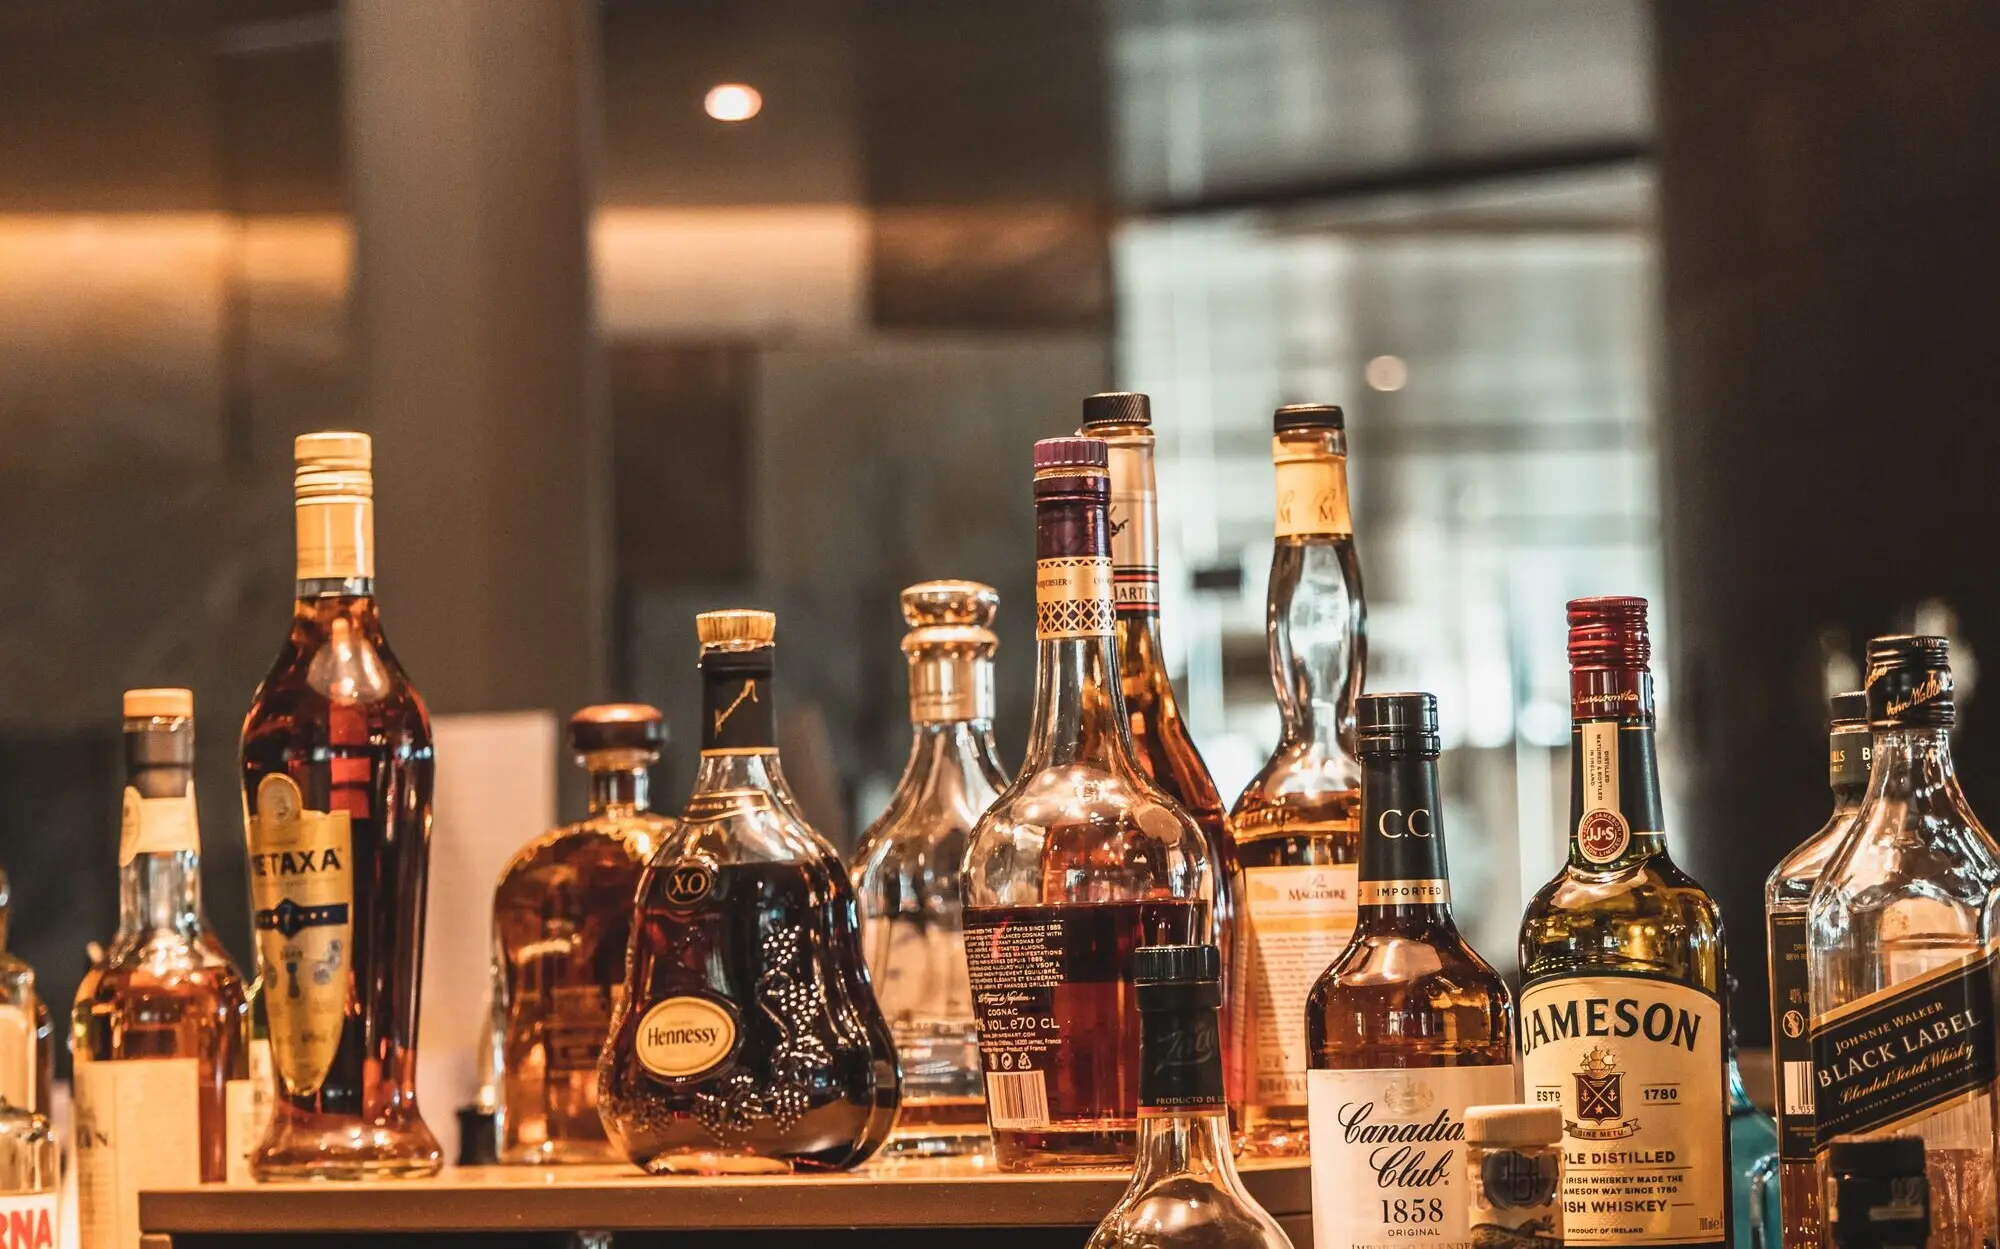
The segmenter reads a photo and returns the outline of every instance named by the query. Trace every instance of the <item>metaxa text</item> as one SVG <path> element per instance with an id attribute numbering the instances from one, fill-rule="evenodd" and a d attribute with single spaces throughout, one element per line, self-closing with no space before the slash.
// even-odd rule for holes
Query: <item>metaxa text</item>
<path id="1" fill-rule="evenodd" d="M 1616 998 L 1591 997 L 1543 1005 L 1532 1010 L 1522 1024 L 1524 1057 L 1547 1042 L 1580 1037 L 1630 1038 L 1638 1035 L 1651 1042 L 1681 1047 L 1694 1053 L 1702 1020 L 1687 1009 L 1630 997 Z"/>
<path id="2" fill-rule="evenodd" d="M 259 876 L 293 876 L 324 872 L 339 872 L 343 867 L 338 851 L 333 848 L 323 848 L 252 854 L 250 858 L 253 871 Z"/>

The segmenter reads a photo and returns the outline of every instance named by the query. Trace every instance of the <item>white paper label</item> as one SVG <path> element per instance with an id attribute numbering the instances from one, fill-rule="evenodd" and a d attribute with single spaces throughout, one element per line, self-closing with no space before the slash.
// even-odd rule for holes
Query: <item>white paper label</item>
<path id="1" fill-rule="evenodd" d="M 1305 1003 L 1316 980 L 1346 948 L 1356 922 L 1357 864 L 1253 868 L 1245 870 L 1244 922 L 1241 938 L 1251 942 L 1249 991 L 1252 995 L 1250 1035 L 1241 1040 L 1254 1048 L 1250 1088 L 1243 1094 L 1250 1105 L 1293 1106 L 1305 1104 L 1308 1055 L 1305 1032 Z"/>
<path id="2" fill-rule="evenodd" d="M 1313 1070 L 1307 1075 L 1315 1249 L 1367 1249 L 1415 1245 L 1430 1249 L 1469 1249 L 1469 1185 L 1463 1145 L 1465 1111 L 1469 1106 L 1513 1103 L 1517 1097 L 1513 1065 L 1362 1070 Z"/>
<path id="3" fill-rule="evenodd" d="M 119 857 L 120 866 L 129 866 L 137 855 L 184 852 L 199 853 L 199 837 L 194 790 L 191 782 L 183 795 L 169 798 L 145 798 L 131 785 L 124 790 Z"/>
<path id="4" fill-rule="evenodd" d="M 0 1249 L 55 1249 L 58 1244 L 58 1192 L 50 1192 L 0 1195 Z"/>
<path id="5" fill-rule="evenodd" d="M 189 1058 L 82 1061 L 75 1064 L 74 1079 L 81 1249 L 136 1249 L 139 1244 L 138 1193 L 143 1189 L 199 1185 L 201 1149 L 198 1060 Z"/>

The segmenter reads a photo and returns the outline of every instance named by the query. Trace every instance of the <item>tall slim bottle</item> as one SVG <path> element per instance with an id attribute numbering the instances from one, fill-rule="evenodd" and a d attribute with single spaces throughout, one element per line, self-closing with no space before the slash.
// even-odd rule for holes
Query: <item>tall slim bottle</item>
<path id="1" fill-rule="evenodd" d="M 1865 692 L 1846 692 L 1832 696 L 1829 738 L 1829 782 L 1835 805 L 1826 824 L 1780 861 L 1767 880 L 1765 893 L 1776 1118 L 1778 1135 L 1780 1206 L 1785 1249 L 1818 1249 L 1823 1236 L 1818 1176 L 1814 1161 L 1813 1090 L 1807 931 L 1808 906 L 1814 886 L 1852 827 L 1866 792 L 1873 752 Z"/>
<path id="2" fill-rule="evenodd" d="M 186 689 L 127 690 L 123 700 L 126 773 L 120 846 L 120 923 L 105 959 L 86 974 L 73 1001 L 72 1030 L 81 1243 L 84 1249 L 137 1249 L 139 1190 L 223 1180 L 228 1173 L 228 1083 L 247 1074 L 248 1011 L 242 979 L 208 928 L 200 897 L 200 839 L 193 786 L 193 695 Z"/>
<path id="3" fill-rule="evenodd" d="M 1632 596 L 1577 599 L 1568 604 L 1572 699 L 1572 818 L 1569 860 L 1529 903 L 1519 935 L 1522 1073 L 1528 1102 L 1562 1107 L 1565 1121 L 1565 1245 L 1712 1246 L 1726 1242 L 1731 1221 L 1722 925 L 1716 903 L 1668 855 L 1658 781 L 1646 600 Z"/>
<path id="4" fill-rule="evenodd" d="M 1225 1019 L 1231 990 L 1229 975 L 1234 921 L 1233 876 L 1234 844 L 1223 801 L 1183 719 L 1166 668 L 1160 626 L 1159 535 L 1155 448 L 1148 395 L 1115 391 L 1085 398 L 1081 434 L 1106 443 L 1111 487 L 1109 507 L 1119 678 L 1137 761 L 1154 783 L 1202 827 L 1217 886 L 1209 941 L 1220 950 Z"/>
<path id="5" fill-rule="evenodd" d="M 1208 931 L 1213 882 L 1200 826 L 1152 784 L 1134 757 L 1115 654 L 1106 446 L 1096 439 L 1047 439 L 1035 444 L 1037 635 L 1036 709 L 1024 766 L 975 827 L 964 865 L 966 947 L 996 1157 L 1003 1170 L 1122 1168 L 1131 1164 L 1137 1135 L 1140 1037 L 1138 1010 L 1129 978 L 1134 950 L 1143 945 L 1199 945 Z"/>
<path id="6" fill-rule="evenodd" d="M 1933 1213 L 1930 1249 L 1977 1249 L 1995 1244 L 2000 1225 L 1996 1204 L 1995 907 L 2000 900 L 2000 850 L 1970 809 L 1955 776 L 1949 740 L 1955 712 L 1947 643 L 1940 636 L 1891 636 L 1868 644 L 1866 686 L 1873 739 L 1872 770 L 1862 808 L 1812 893 L 1808 922 L 1816 1144 L 1822 1182 L 1830 1178 L 1827 1159 L 1836 1144 L 1855 1138 L 1917 1137 L 1922 1139 Z"/>
<path id="7" fill-rule="evenodd" d="M 435 1174 L 441 1164 L 440 1150 L 416 1103 L 416 1045 L 433 780 L 433 746 L 427 711 L 383 635 L 375 594 L 371 442 L 367 434 L 323 431 L 296 439 L 297 599 L 281 653 L 255 694 L 242 732 L 241 765 L 254 932 L 277 1086 L 267 1133 L 250 1160 L 258 1179 L 403 1177 Z"/>
<path id="8" fill-rule="evenodd" d="M 1356 875 L 1360 853 L 1360 769 L 1354 755 L 1354 715 L 1365 663 L 1365 605 L 1348 501 L 1344 417 L 1338 406 L 1308 404 L 1279 408 L 1274 416 L 1273 458 L 1276 481 L 1276 531 L 1268 593 L 1267 630 L 1271 673 L 1283 724 L 1273 755 L 1237 800 L 1230 819 L 1237 840 L 1232 867 L 1240 909 L 1236 924 L 1229 1049 L 1237 1070 L 1242 1145 L 1251 1154 L 1292 1157 L 1306 1152 L 1308 1127 L 1306 1001 L 1318 977 L 1346 947 L 1356 919 Z"/>
<path id="9" fill-rule="evenodd" d="M 1516 1101 L 1513 1002 L 1504 981 L 1464 939 L 1452 915 L 1437 770 L 1439 747 L 1436 700 L 1428 693 L 1364 695 L 1359 701 L 1359 747 L 1363 770 L 1359 917 L 1352 941 L 1314 986 L 1307 1008 L 1315 1247 L 1322 1249 L 1378 1249 L 1387 1245 L 1459 1249 L 1471 1240 L 1469 1194 L 1462 1145 L 1469 1108 Z"/>

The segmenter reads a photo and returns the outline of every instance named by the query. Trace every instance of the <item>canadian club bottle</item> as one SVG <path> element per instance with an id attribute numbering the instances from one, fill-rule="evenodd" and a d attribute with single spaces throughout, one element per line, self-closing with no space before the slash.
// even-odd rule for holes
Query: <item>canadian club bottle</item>
<path id="1" fill-rule="evenodd" d="M 1276 482 L 1276 529 L 1266 611 L 1270 669 L 1282 720 L 1281 738 L 1272 756 L 1238 798 L 1230 819 L 1236 838 L 1233 893 L 1238 901 L 1228 1051 L 1237 1068 L 1242 1147 L 1252 1155 L 1302 1155 L 1306 1150 L 1308 1056 L 1305 1001 L 1317 978 L 1346 947 L 1356 916 L 1355 884 L 1359 849 L 1360 768 L 1353 755 L 1354 711 L 1365 659 L 1365 610 L 1347 493 L 1344 416 L 1331 405 L 1295 405 L 1276 410 L 1272 453 Z"/>
<path id="2" fill-rule="evenodd" d="M 1979 1249 L 1996 1241 L 1995 1043 L 1993 906 L 2000 883 L 2000 852 L 1967 805 L 1953 770 L 1949 736 L 1955 717 L 1952 674 L 1943 637 L 1897 636 L 1873 639 L 1867 649 L 1866 691 L 1874 738 L 1871 776 L 1862 808 L 1812 894 L 1808 924 L 1816 1142 L 1822 1182 L 1830 1181 L 1828 1157 L 1850 1138 L 1920 1137 L 1933 1214 L 1930 1249 Z"/>
<path id="3" fill-rule="evenodd" d="M 1369 1249 L 1393 1245 L 1460 1249 L 1470 1240 L 1467 1171 L 1463 1150 L 1468 1108 L 1516 1101 L 1512 996 L 1498 974 L 1466 943 L 1452 916 L 1437 773 L 1437 701 L 1428 693 L 1365 695 L 1359 700 L 1358 743 L 1363 770 L 1358 922 L 1349 946 L 1314 986 L 1305 1011 L 1311 1069 L 1308 1074 L 1315 1247 L 1322 1249 Z"/>
<path id="4" fill-rule="evenodd" d="M 249 1166 L 259 1179 L 396 1177 L 430 1175 L 442 1165 L 438 1144 L 419 1113 L 416 1098 L 416 1048 L 434 763 L 428 712 L 386 642 L 375 600 L 371 441 L 365 433 L 325 432 L 296 439 L 297 602 L 282 651 L 253 698 L 242 732 L 241 763 L 254 934 L 278 1088 L 267 1133 Z"/>
<path id="5" fill-rule="evenodd" d="M 1775 1101 L 1780 1161 L 1780 1205 L 1785 1249 L 1819 1249 L 1823 1232 L 1818 1178 L 1814 1158 L 1815 1144 L 1807 929 L 1808 905 L 1814 886 L 1855 822 L 1868 782 L 1872 753 L 1865 692 L 1846 692 L 1832 697 L 1829 742 L 1829 781 L 1835 804 L 1827 823 L 1782 860 L 1766 882 L 1766 901 L 1772 1046 L 1776 1078 Z"/>
<path id="6" fill-rule="evenodd" d="M 963 874 L 967 955 L 996 1160 L 1003 1169 L 1123 1168 L 1132 1164 L 1138 1116 L 1139 1017 L 1129 978 L 1133 951 L 1143 945 L 1190 945 L 1206 940 L 1213 883 L 1201 827 L 1153 785 L 1135 759 L 1117 671 L 1107 500 L 1106 447 L 1100 440 L 1046 439 L 1035 445 L 1038 649 L 1035 715 L 1023 769 L 980 820 L 968 846 Z"/>
<path id="7" fill-rule="evenodd" d="M 1570 1245 L 1685 1246 L 1722 1244 L 1730 1228 L 1722 930 L 1715 902 L 1668 857 L 1659 792 L 1645 599 L 1631 597 L 1575 599 L 1568 606 L 1572 704 L 1572 833 L 1568 863 L 1530 901 L 1521 928 L 1519 958 L 1524 983 L 1519 1000 L 1523 1077 L 1528 1102 L 1562 1107 L 1565 1132 L 1565 1243 Z"/>

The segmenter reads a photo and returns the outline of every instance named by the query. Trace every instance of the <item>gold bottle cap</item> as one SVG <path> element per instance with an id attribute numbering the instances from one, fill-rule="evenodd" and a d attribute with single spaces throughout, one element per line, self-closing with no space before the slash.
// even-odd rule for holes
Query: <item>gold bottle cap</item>
<path id="1" fill-rule="evenodd" d="M 697 614 L 696 622 L 698 638 L 702 646 L 733 647 L 737 648 L 773 645 L 775 633 L 775 614 L 767 611 L 743 609 L 727 609 Z"/>
<path id="2" fill-rule="evenodd" d="M 322 431 L 296 436 L 294 443 L 295 475 L 295 497 L 301 500 L 334 496 L 372 497 L 372 439 L 368 434 L 349 431 Z"/>
<path id="3" fill-rule="evenodd" d="M 997 614 L 998 594 L 993 587 L 973 581 L 948 579 L 922 582 L 904 589 L 900 596 L 904 619 L 913 628 L 954 625 L 969 625 L 990 629 Z"/>
<path id="4" fill-rule="evenodd" d="M 1465 1136 L 1468 1143 L 1531 1146 L 1556 1146 L 1563 1139 L 1563 1123 L 1560 1106 L 1509 1104 L 1469 1107 L 1464 1114 Z"/>
<path id="5" fill-rule="evenodd" d="M 193 692 L 184 688 L 143 688 L 124 691 L 123 699 L 123 716 L 127 719 L 162 718 L 191 718 L 193 714 Z"/>
<path id="6" fill-rule="evenodd" d="M 572 748 L 580 754 L 609 750 L 637 750 L 657 753 L 666 740 L 663 714 L 654 706 L 634 703 L 590 705 L 577 711 L 570 719 L 569 730 Z"/>

